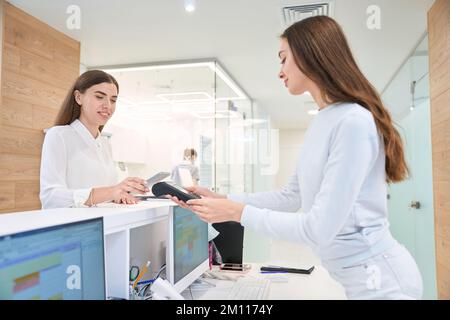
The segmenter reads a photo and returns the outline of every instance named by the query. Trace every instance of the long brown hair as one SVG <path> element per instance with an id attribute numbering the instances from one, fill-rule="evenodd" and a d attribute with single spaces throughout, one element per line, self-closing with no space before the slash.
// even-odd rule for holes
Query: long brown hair
<path id="1" fill-rule="evenodd" d="M 385 163 L 386 179 L 388 183 L 401 181 L 407 178 L 410 173 L 405 159 L 402 141 L 400 136 L 393 124 L 390 114 L 384 106 L 378 93 L 362 73 L 356 63 L 342 29 L 336 21 L 326 16 L 315 16 L 296 22 L 285 30 L 281 37 L 287 41 L 292 51 L 296 64 L 302 72 L 318 86 L 321 91 L 322 99 L 327 103 L 345 102 L 356 103 L 367 109 L 372 113 L 378 130 L 384 140 L 386 159 Z"/>
<path id="2" fill-rule="evenodd" d="M 119 86 L 115 78 L 109 74 L 103 71 L 99 70 L 91 70 L 85 72 L 79 76 L 69 91 L 63 103 L 57 116 L 55 121 L 55 125 L 66 125 L 70 124 L 74 121 L 80 117 L 80 107 L 75 99 L 75 92 L 77 89 L 80 93 L 84 93 L 88 89 L 93 86 L 102 83 L 109 83 L 114 84 L 119 92 Z M 100 126 L 99 130 L 102 131 L 103 127 L 104 126 Z"/>

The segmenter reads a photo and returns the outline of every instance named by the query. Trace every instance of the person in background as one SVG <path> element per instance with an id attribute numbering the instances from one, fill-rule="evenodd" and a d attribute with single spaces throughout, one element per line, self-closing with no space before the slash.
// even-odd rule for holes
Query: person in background
<path id="1" fill-rule="evenodd" d="M 295 23 L 286 29 L 281 37 L 279 55 L 281 66 L 279 77 L 292 95 L 300 95 L 309 91 L 317 104 L 319 111 L 307 130 L 299 155 L 297 167 L 286 187 L 279 191 L 227 196 L 217 194 L 204 188 L 194 187 L 188 190 L 203 197 L 185 203 L 173 197 L 178 204 L 193 211 L 206 222 L 238 221 L 245 227 L 275 238 L 297 242 L 310 246 L 318 256 L 332 277 L 342 284 L 349 299 L 421 299 L 423 290 L 421 274 L 415 261 L 407 249 L 392 236 L 389 228 L 387 204 L 387 184 L 403 181 L 409 174 L 401 138 L 377 92 L 358 68 L 342 29 L 336 21 L 326 16 L 314 16 Z"/>
<path id="2" fill-rule="evenodd" d="M 198 155 L 195 149 L 191 148 L 186 148 L 183 153 L 183 162 L 175 167 L 172 171 L 171 176 L 171 180 L 180 186 L 187 187 L 193 187 L 198 186 L 199 180 L 200 180 L 199 175 L 199 169 L 195 164 L 196 158 L 197 160 Z M 214 246 L 212 240 L 218 236 L 219 232 L 213 227 L 211 223 L 208 223 L 208 237 L 210 249 L 211 251 Z M 192 186 L 185 186 L 183 182 L 182 176 L 179 169 L 187 169 L 192 177 Z"/>
<path id="3" fill-rule="evenodd" d="M 46 132 L 42 151 L 40 178 L 40 198 L 43 209 L 54 208 L 94 206 L 99 203 L 112 201 L 116 203 L 133 204 L 138 200 L 129 193 L 145 194 L 148 190 L 145 180 L 131 176 L 118 184 L 117 173 L 112 157 L 111 149 L 106 138 L 101 136 L 102 129 L 114 113 L 119 90 L 118 82 L 110 75 L 100 70 L 91 70 L 80 75 L 67 94 L 56 120 L 55 125 Z"/>
<path id="4" fill-rule="evenodd" d="M 182 163 L 178 165 L 172 170 L 171 177 L 172 181 L 173 181 L 179 185 L 183 185 L 182 180 L 179 169 L 185 168 L 188 169 L 191 175 L 194 187 L 198 185 L 200 179 L 199 174 L 199 170 L 195 163 L 198 155 L 196 150 L 192 148 L 185 148 L 183 155 L 183 159 Z"/>

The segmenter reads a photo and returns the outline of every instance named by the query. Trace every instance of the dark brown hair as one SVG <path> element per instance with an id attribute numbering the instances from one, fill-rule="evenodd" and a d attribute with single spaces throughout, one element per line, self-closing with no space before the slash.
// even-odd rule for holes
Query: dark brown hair
<path id="1" fill-rule="evenodd" d="M 376 90 L 361 72 L 353 56 L 343 31 L 336 21 L 326 16 L 315 16 L 295 23 L 285 30 L 280 38 L 286 39 L 293 54 L 296 64 L 302 72 L 318 86 L 321 91 L 323 100 L 328 104 L 340 102 L 357 103 L 371 112 L 373 116 L 378 130 L 384 141 L 386 158 L 385 167 L 387 183 L 399 182 L 407 178 L 410 173 L 405 159 L 402 141 L 400 136 L 394 125 L 388 110 L 384 107 L 380 97 Z"/>
<path id="2" fill-rule="evenodd" d="M 57 116 L 55 121 L 55 125 L 66 125 L 70 124 L 74 121 L 80 117 L 80 107 L 76 101 L 74 93 L 78 90 L 80 93 L 84 93 L 86 90 L 95 85 L 103 83 L 110 83 L 115 85 L 119 92 L 119 86 L 117 82 L 114 77 L 107 73 L 103 71 L 99 70 L 91 70 L 85 72 L 79 76 L 69 91 L 63 103 Z M 102 131 L 103 127 L 104 126 L 100 126 L 99 130 Z"/>

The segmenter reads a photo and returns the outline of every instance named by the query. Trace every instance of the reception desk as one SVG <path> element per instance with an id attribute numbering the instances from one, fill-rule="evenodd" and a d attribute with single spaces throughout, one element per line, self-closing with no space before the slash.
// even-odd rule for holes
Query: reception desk
<path id="1" fill-rule="evenodd" d="M 151 201 L 144 201 L 134 205 L 117 205 L 112 203 L 100 205 L 92 208 L 71 208 L 55 209 L 20 212 L 0 215 L 0 236 L 8 235 L 42 228 L 97 218 L 103 218 L 104 226 L 106 291 L 107 296 L 111 296 L 128 299 L 129 285 L 130 252 L 142 246 L 145 241 L 133 240 L 133 233 L 141 233 L 142 240 L 142 227 L 157 223 L 167 219 L 169 213 L 175 205 L 171 200 L 156 199 Z M 140 259 L 145 260 L 143 252 L 152 249 L 148 247 L 142 249 Z M 166 230 L 161 230 L 164 235 Z"/>
<path id="2" fill-rule="evenodd" d="M 165 243 L 161 243 L 167 239 L 168 216 L 176 205 L 172 201 L 155 199 L 141 202 L 135 205 L 117 205 L 112 203 L 100 205 L 92 208 L 68 208 L 19 212 L 0 215 L 0 236 L 7 235 L 54 226 L 97 218 L 103 218 L 104 229 L 105 269 L 106 293 L 108 297 L 113 297 L 129 299 L 129 280 L 130 260 L 134 258 L 144 263 L 148 260 L 152 262 L 153 271 L 158 269 L 165 261 Z M 269 299 L 345 299 L 345 295 L 340 285 L 331 279 L 327 271 L 322 266 L 315 264 L 316 268 L 311 276 L 297 275 L 286 275 L 282 282 L 274 279 Z M 203 291 L 189 290 L 183 294 L 187 299 L 225 299 L 228 291 L 233 283 L 229 281 L 209 280 L 217 283 L 217 288 Z M 255 277 L 267 277 L 258 273 L 259 267 L 255 264 L 248 276 Z M 306 254 L 301 260 L 304 265 L 312 265 L 315 261 L 310 261 Z M 288 265 L 282 261 L 270 261 L 270 264 Z M 147 277 L 141 280 L 152 278 L 152 274 L 148 272 Z M 289 265 L 295 267 L 301 266 Z"/>

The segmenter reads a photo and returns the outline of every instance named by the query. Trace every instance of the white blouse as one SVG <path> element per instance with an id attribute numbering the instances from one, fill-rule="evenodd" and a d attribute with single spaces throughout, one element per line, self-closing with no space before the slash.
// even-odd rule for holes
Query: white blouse
<path id="1" fill-rule="evenodd" d="M 79 120 L 75 120 L 72 124 L 63 126 L 56 126 L 48 130 L 45 136 L 42 153 L 40 177 L 40 198 L 43 209 L 69 207 L 83 207 L 88 198 L 92 188 L 114 185 L 118 183 L 117 172 L 112 157 L 111 147 L 107 139 L 99 134 L 95 139 L 85 126 Z"/>
<path id="2" fill-rule="evenodd" d="M 323 265 L 347 266 L 382 252 L 396 244 L 396 240 L 390 235 L 388 219 L 384 143 L 377 130 L 372 114 L 358 104 L 343 103 L 329 106 L 319 112 L 309 127 L 300 153 L 297 168 L 286 187 L 279 191 L 240 195 L 229 195 L 230 199 L 246 204 L 241 220 L 242 225 L 276 238 L 293 241 L 309 245 L 322 260 Z M 305 213 L 296 213 L 301 207 Z"/>

